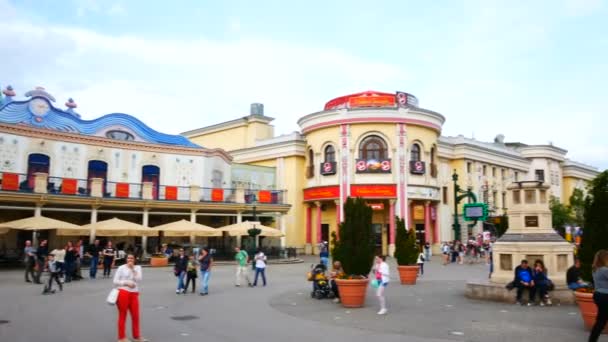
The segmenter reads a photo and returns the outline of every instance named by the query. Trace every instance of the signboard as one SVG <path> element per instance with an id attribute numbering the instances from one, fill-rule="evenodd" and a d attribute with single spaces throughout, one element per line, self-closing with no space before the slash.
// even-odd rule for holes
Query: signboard
<path id="1" fill-rule="evenodd" d="M 464 211 L 463 215 L 465 221 L 472 221 L 477 220 L 486 221 L 488 214 L 488 208 L 487 204 L 483 203 L 468 203 L 464 205 Z"/>
<path id="2" fill-rule="evenodd" d="M 1 178 L 2 182 L 2 190 L 19 190 L 19 175 L 14 173 L 3 173 Z"/>
<path id="3" fill-rule="evenodd" d="M 373 210 L 377 211 L 384 210 L 384 203 L 380 202 L 381 203 L 368 203 L 368 207 L 369 205 L 372 209 Z"/>
<path id="4" fill-rule="evenodd" d="M 325 199 L 338 199 L 340 196 L 340 191 L 339 186 L 322 186 L 324 187 L 319 187 L 304 189 L 304 201 L 318 200 Z"/>
<path id="5" fill-rule="evenodd" d="M 219 188 L 213 188 L 211 192 L 211 200 L 215 202 L 222 202 L 224 198 L 224 193 L 223 189 Z"/>
<path id="6" fill-rule="evenodd" d="M 64 194 L 68 194 L 72 195 L 77 193 L 77 180 L 75 179 L 63 179 L 62 183 L 61 184 L 61 193 Z"/>
<path id="7" fill-rule="evenodd" d="M 178 190 L 176 186 L 166 186 L 165 189 L 165 199 L 168 200 L 177 200 L 177 196 Z"/>
<path id="8" fill-rule="evenodd" d="M 391 173 L 391 159 L 377 160 L 369 160 L 357 159 L 355 165 L 356 169 L 356 173 Z"/>
<path id="9" fill-rule="evenodd" d="M 375 198 L 395 198 L 397 195 L 397 190 L 396 185 L 392 184 L 386 184 L 384 185 L 351 185 L 351 189 L 350 194 L 352 197 Z"/>
<path id="10" fill-rule="evenodd" d="M 332 175 L 336 174 L 336 162 L 325 162 L 320 164 L 320 174 L 323 175 Z"/>
<path id="11" fill-rule="evenodd" d="M 424 206 L 422 205 L 415 205 L 413 208 L 413 219 L 416 220 L 424 220 L 425 218 L 425 213 Z"/>
<path id="12" fill-rule="evenodd" d="M 128 198 L 129 196 L 129 184 L 127 183 L 116 183 L 116 188 L 115 197 L 124 198 Z"/>
<path id="13" fill-rule="evenodd" d="M 422 161 L 410 161 L 410 173 L 413 174 L 424 174 L 425 172 L 425 163 Z"/>
<path id="14" fill-rule="evenodd" d="M 369 107 L 394 107 L 396 102 L 395 96 L 391 95 L 372 95 L 365 95 L 348 98 L 348 108 Z"/>
<path id="15" fill-rule="evenodd" d="M 397 91 L 396 94 L 397 105 L 400 107 L 407 107 L 411 106 L 418 107 L 419 105 L 418 99 L 413 95 L 408 93 Z"/>
<path id="16" fill-rule="evenodd" d="M 538 227 L 539 225 L 538 220 L 538 216 L 525 216 L 524 219 L 525 223 L 525 227 Z"/>
<path id="17" fill-rule="evenodd" d="M 258 201 L 261 203 L 270 203 L 272 202 L 271 191 L 261 190 L 258 193 Z"/>

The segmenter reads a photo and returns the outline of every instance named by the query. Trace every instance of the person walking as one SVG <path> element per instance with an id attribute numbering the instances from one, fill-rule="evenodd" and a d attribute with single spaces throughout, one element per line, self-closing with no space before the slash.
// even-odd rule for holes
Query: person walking
<path id="1" fill-rule="evenodd" d="M 48 282 L 44 289 L 43 294 L 52 294 L 56 292 L 52 288 L 52 284 L 54 280 L 57 284 L 61 292 L 63 290 L 63 286 L 59 279 L 60 271 L 57 265 L 54 254 L 48 254 L 48 269 L 50 274 Z"/>
<path id="2" fill-rule="evenodd" d="M 41 283 L 41 276 L 44 270 L 45 270 L 46 262 L 47 257 L 49 253 L 48 248 L 48 242 L 45 238 L 44 240 L 40 241 L 39 246 L 36 252 L 36 266 L 37 270 L 36 275 L 36 283 Z"/>
<path id="3" fill-rule="evenodd" d="M 99 258 L 102 253 L 103 249 L 100 245 L 100 242 L 97 238 L 92 245 L 90 245 L 87 251 L 87 255 L 91 258 L 89 272 L 90 279 L 96 279 L 96 274 L 98 269 L 99 259 Z"/>
<path id="4" fill-rule="evenodd" d="M 443 262 L 443 266 L 449 264 L 450 258 L 450 247 L 447 242 L 444 242 L 442 246 Z"/>
<path id="5" fill-rule="evenodd" d="M 75 280 L 79 280 L 83 279 L 81 272 L 82 259 L 84 256 L 84 245 L 82 240 L 80 240 L 76 243 L 75 247 L 76 255 L 74 270 L 74 278 Z"/>
<path id="6" fill-rule="evenodd" d="M 208 290 L 210 273 L 212 265 L 212 258 L 209 252 L 208 247 L 204 247 L 199 258 L 199 265 L 201 276 L 201 283 L 199 295 L 203 296 L 208 295 Z"/>
<path id="7" fill-rule="evenodd" d="M 266 286 L 267 284 L 265 275 L 266 263 L 267 258 L 260 248 L 259 247 L 255 256 L 254 255 L 255 269 L 255 277 L 254 282 L 252 286 L 254 287 L 258 285 L 257 284 L 258 276 L 261 275 L 262 277 L 263 282 L 263 286 Z"/>
<path id="8" fill-rule="evenodd" d="M 103 257 L 103 277 L 108 279 L 111 275 L 111 270 L 114 259 L 116 255 L 116 250 L 114 249 L 111 241 L 108 241 L 105 248 L 104 248 L 102 253 Z"/>
<path id="9" fill-rule="evenodd" d="M 429 242 L 427 240 L 424 245 L 424 250 L 425 256 L 424 254 L 425 261 L 430 261 L 431 259 L 431 246 Z"/>
<path id="10" fill-rule="evenodd" d="M 385 262 L 386 258 L 384 255 L 379 255 L 375 257 L 375 261 L 373 271 L 375 278 L 378 282 L 378 287 L 376 291 L 376 295 L 378 298 L 380 306 L 380 311 L 376 314 L 383 315 L 387 314 L 386 300 L 385 295 L 385 290 L 388 285 L 390 273 L 388 264 Z"/>
<path id="11" fill-rule="evenodd" d="M 419 274 L 422 275 L 424 274 L 424 262 L 426 261 L 425 256 L 422 251 L 418 254 L 417 264 L 419 267 Z"/>
<path id="12" fill-rule="evenodd" d="M 191 255 L 187 258 L 189 258 L 187 267 L 186 280 L 187 278 L 186 283 L 184 288 L 185 292 L 183 293 L 187 292 L 188 287 L 191 281 L 192 283 L 192 293 L 195 293 L 196 283 L 197 274 L 196 261 L 195 261 L 193 256 Z"/>
<path id="13" fill-rule="evenodd" d="M 174 269 L 174 273 L 177 278 L 177 283 L 176 294 L 183 294 L 185 291 L 185 286 L 184 282 L 187 272 L 189 259 L 185 254 L 184 249 L 180 248 L 178 253 L 178 257 L 175 263 Z"/>
<path id="14" fill-rule="evenodd" d="M 62 246 L 61 246 L 51 251 L 51 254 L 53 254 L 55 263 L 58 270 L 58 275 L 61 281 L 63 281 L 63 279 L 62 279 L 65 275 L 65 256 L 66 252 L 64 247 Z"/>
<path id="15" fill-rule="evenodd" d="M 72 281 L 74 274 L 75 270 L 75 266 L 77 254 L 76 250 L 71 241 L 68 241 L 68 242 L 65 249 L 66 250 L 65 259 L 65 282 L 67 283 Z"/>
<path id="16" fill-rule="evenodd" d="M 323 241 L 320 248 L 320 263 L 324 265 L 326 268 L 327 269 L 329 261 L 329 252 L 328 243 L 327 241 Z"/>
<path id="17" fill-rule="evenodd" d="M 24 253 L 25 275 L 25 281 L 29 283 L 33 281 L 36 282 L 36 276 L 34 273 L 34 268 L 36 260 L 36 251 L 32 244 L 30 240 L 25 241 Z M 32 280 L 29 279 L 31 275 Z"/>
<path id="18" fill-rule="evenodd" d="M 596 321 L 591 331 L 588 341 L 591 342 L 596 342 L 604 329 L 608 320 L 608 250 L 600 250 L 595 254 L 592 266 L 592 273 L 595 290 L 593 295 L 593 299 L 597 307 L 598 312 L 596 317 Z"/>
<path id="19" fill-rule="evenodd" d="M 119 292 L 116 304 L 118 311 L 118 342 L 126 342 L 130 341 L 126 337 L 126 323 L 127 313 L 131 315 L 132 333 L 134 342 L 144 342 L 149 341 L 142 337 L 140 331 L 139 298 L 139 284 L 142 280 L 142 270 L 141 266 L 135 264 L 135 258 L 133 254 L 127 255 L 127 262 L 116 270 L 113 280 L 113 283 L 117 288 Z"/>
<path id="20" fill-rule="evenodd" d="M 249 257 L 247 252 L 245 250 L 241 250 L 239 247 L 235 247 L 235 258 L 237 265 L 236 269 L 236 273 L 235 286 L 239 287 L 241 284 L 241 279 L 244 277 L 247 282 L 248 286 L 251 286 L 251 282 L 249 276 L 247 265 L 249 261 Z"/>

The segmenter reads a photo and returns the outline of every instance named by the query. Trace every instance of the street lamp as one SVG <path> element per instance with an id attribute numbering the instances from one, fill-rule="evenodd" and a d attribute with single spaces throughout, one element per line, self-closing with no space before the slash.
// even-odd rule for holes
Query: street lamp
<path id="1" fill-rule="evenodd" d="M 453 226 L 455 237 L 455 239 L 460 239 L 461 230 L 461 226 L 458 219 L 458 205 L 461 200 L 468 197 L 468 198 L 472 199 L 473 202 L 477 202 L 477 199 L 475 195 L 471 190 L 471 188 L 464 190 L 461 189 L 457 182 L 459 177 L 454 168 L 454 172 L 452 176 L 452 179 L 454 183 L 454 221 Z"/>
<path id="2" fill-rule="evenodd" d="M 249 235 L 253 240 L 253 248 L 254 252 L 257 248 L 256 243 L 256 237 L 261 233 L 260 229 L 256 228 L 255 223 L 256 221 L 257 223 L 256 208 L 256 202 L 257 202 L 255 194 L 254 193 L 252 201 L 253 207 L 253 218 L 254 224 L 253 222 L 253 227 L 247 231 Z"/>

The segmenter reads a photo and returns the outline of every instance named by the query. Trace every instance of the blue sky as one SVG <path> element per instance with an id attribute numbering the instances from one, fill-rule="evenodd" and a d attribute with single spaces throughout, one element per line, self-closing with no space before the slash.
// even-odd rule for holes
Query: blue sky
<path id="1" fill-rule="evenodd" d="M 0 85 L 12 84 L 20 95 L 37 85 L 44 86 L 62 102 L 73 96 L 84 119 L 112 112 L 132 113 L 158 130 L 175 133 L 244 116 L 251 102 L 264 102 L 267 115 L 275 117 L 276 133 L 288 133 L 297 129 L 297 118 L 321 109 L 330 98 L 367 89 L 411 92 L 419 98 L 422 107 L 440 112 L 448 118 L 442 134 L 471 136 L 489 142 L 500 132 L 507 140 L 535 144 L 553 143 L 569 150 L 568 158 L 608 169 L 608 139 L 606 135 L 606 81 L 608 77 L 608 3 L 600 0 L 524 1 L 310 1 L 295 3 L 280 1 L 126 1 L 112 0 L 58 1 L 42 0 L 0 1 Z"/>

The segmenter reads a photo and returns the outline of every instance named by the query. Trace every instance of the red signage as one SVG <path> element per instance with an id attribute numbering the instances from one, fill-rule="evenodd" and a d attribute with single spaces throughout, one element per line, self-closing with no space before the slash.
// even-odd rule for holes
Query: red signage
<path id="1" fill-rule="evenodd" d="M 369 160 L 357 159 L 355 165 L 356 169 L 356 173 L 391 173 L 391 159 L 379 160 Z"/>
<path id="2" fill-rule="evenodd" d="M 425 163 L 422 161 L 410 161 L 410 173 L 415 174 L 424 174 L 425 172 Z"/>
<path id="3" fill-rule="evenodd" d="M 315 200 L 330 199 L 338 199 L 340 195 L 340 191 L 339 186 L 325 186 L 323 187 L 319 187 L 304 189 L 304 200 L 307 201 Z"/>
<path id="4" fill-rule="evenodd" d="M 130 197 L 129 196 L 129 184 L 127 183 L 117 183 L 116 186 L 116 190 L 115 197 L 126 198 Z"/>
<path id="5" fill-rule="evenodd" d="M 69 194 L 71 195 L 76 194 L 77 190 L 77 180 L 75 179 L 63 179 L 61 186 L 61 193 L 64 194 Z"/>
<path id="6" fill-rule="evenodd" d="M 14 173 L 3 173 L 2 176 L 2 190 L 19 190 L 19 175 Z"/>
<path id="7" fill-rule="evenodd" d="M 351 185 L 351 193 L 350 193 L 352 197 L 375 198 L 395 198 L 397 195 L 397 189 L 396 185 L 392 184 L 385 184 L 383 185 Z"/>
<path id="8" fill-rule="evenodd" d="M 369 107 L 394 107 L 396 102 L 395 99 L 395 95 L 382 95 L 374 94 L 372 95 L 365 95 L 354 97 L 350 97 L 348 100 L 348 108 Z"/>
<path id="9" fill-rule="evenodd" d="M 258 201 L 261 203 L 271 203 L 272 201 L 271 197 L 271 193 L 270 191 L 266 191 L 260 190 L 258 193 Z"/>
<path id="10" fill-rule="evenodd" d="M 214 188 L 216 189 L 212 189 L 211 196 L 211 200 L 215 202 L 222 202 L 224 199 L 224 193 L 223 189 L 219 188 Z"/>
<path id="11" fill-rule="evenodd" d="M 384 210 L 384 203 L 368 203 L 368 207 L 369 205 L 372 209 L 377 211 Z"/>
<path id="12" fill-rule="evenodd" d="M 321 175 L 332 175 L 336 174 L 336 162 L 323 162 L 325 163 L 321 163 L 321 167 L 320 171 Z"/>
<path id="13" fill-rule="evenodd" d="M 165 199 L 168 200 L 177 200 L 177 198 L 178 190 L 176 186 L 166 186 L 165 189 Z"/>

